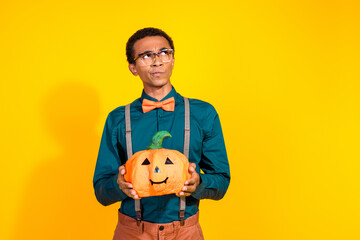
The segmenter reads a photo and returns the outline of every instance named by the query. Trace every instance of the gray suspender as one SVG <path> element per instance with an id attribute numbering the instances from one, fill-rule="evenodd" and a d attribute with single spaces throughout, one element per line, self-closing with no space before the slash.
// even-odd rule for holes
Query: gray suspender
<path id="1" fill-rule="evenodd" d="M 184 96 L 185 113 L 185 117 L 184 140 L 184 154 L 188 159 L 189 157 L 190 135 L 190 113 L 189 100 L 185 97 Z M 132 148 L 131 131 L 130 108 L 130 104 L 129 104 L 125 106 L 125 114 L 126 136 L 126 142 L 127 154 L 128 160 L 133 154 Z M 184 219 L 186 202 L 185 197 L 180 197 L 179 216 L 181 226 L 182 225 L 184 225 Z M 140 225 L 141 219 L 141 207 L 140 200 L 135 200 L 135 208 L 137 220 L 138 225 Z"/>
<path id="2" fill-rule="evenodd" d="M 128 160 L 133 154 L 132 148 L 131 129 L 130 108 L 130 104 L 129 104 L 125 106 L 125 117 L 126 133 L 125 138 L 126 136 L 126 142 L 127 154 Z M 137 220 L 138 225 L 140 224 L 141 218 L 141 207 L 140 200 L 135 200 L 135 208 Z"/>
<path id="3" fill-rule="evenodd" d="M 189 101 L 188 99 L 184 97 L 185 113 L 185 120 L 184 137 L 184 148 L 183 152 L 186 157 L 189 158 L 189 151 L 190 133 L 190 116 Z"/>
<path id="4" fill-rule="evenodd" d="M 131 130 L 130 110 L 130 104 L 129 104 L 125 106 L 125 113 L 126 131 L 126 141 L 127 155 L 128 159 L 133 155 L 132 148 Z"/>
<path id="5" fill-rule="evenodd" d="M 189 102 L 188 98 L 184 97 L 185 115 L 184 137 L 184 150 L 183 152 L 187 159 L 189 159 L 189 155 L 190 137 L 190 115 Z M 185 197 L 180 197 L 179 216 L 181 226 L 185 225 L 184 224 L 184 219 L 185 211 L 186 201 Z"/>

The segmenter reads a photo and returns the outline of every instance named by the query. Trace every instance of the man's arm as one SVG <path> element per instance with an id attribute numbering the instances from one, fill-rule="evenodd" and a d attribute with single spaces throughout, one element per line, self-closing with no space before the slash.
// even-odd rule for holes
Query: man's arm
<path id="1" fill-rule="evenodd" d="M 203 171 L 205 173 L 200 173 L 200 184 L 196 188 L 196 190 L 190 195 L 197 199 L 211 199 L 218 200 L 222 198 L 225 194 L 228 188 L 230 181 L 230 171 L 223 135 L 220 122 L 219 117 L 214 108 L 212 107 L 207 119 L 209 124 L 209 128 L 205 130 L 205 135 L 203 140 L 202 151 L 202 157 L 199 166 Z"/>
<path id="2" fill-rule="evenodd" d="M 119 187 L 117 180 L 118 180 L 119 168 L 122 162 L 119 156 L 117 145 L 117 133 L 115 128 L 116 124 L 113 124 L 110 113 L 107 118 L 104 129 L 102 137 L 98 156 L 93 180 L 93 184 L 97 200 L 103 205 L 106 206 L 125 199 L 127 196 Z"/>

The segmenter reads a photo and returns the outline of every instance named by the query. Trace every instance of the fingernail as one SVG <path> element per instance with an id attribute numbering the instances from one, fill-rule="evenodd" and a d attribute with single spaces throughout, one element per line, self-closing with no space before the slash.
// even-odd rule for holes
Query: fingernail
<path id="1" fill-rule="evenodd" d="M 188 183 L 188 181 L 184 181 L 186 182 L 183 184 L 187 185 Z"/>
<path id="2" fill-rule="evenodd" d="M 183 187 L 182 190 L 185 191 L 187 190 L 187 187 Z"/>

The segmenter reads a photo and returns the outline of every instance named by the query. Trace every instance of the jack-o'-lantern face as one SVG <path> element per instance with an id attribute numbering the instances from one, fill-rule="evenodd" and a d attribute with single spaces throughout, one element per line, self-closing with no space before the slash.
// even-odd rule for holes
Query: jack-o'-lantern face
<path id="1" fill-rule="evenodd" d="M 126 162 L 125 167 L 126 169 L 125 180 L 132 183 L 134 189 L 140 197 L 156 196 L 180 192 L 186 179 L 190 178 L 190 174 L 188 173 L 189 163 L 187 158 L 181 153 L 175 150 L 172 150 L 161 148 L 152 149 L 141 151 L 136 153 Z M 168 132 L 166 136 L 171 136 Z M 165 137 L 165 136 L 162 136 L 161 141 Z M 164 134 L 163 130 L 162 134 Z M 154 140 L 155 134 L 153 138 Z"/>

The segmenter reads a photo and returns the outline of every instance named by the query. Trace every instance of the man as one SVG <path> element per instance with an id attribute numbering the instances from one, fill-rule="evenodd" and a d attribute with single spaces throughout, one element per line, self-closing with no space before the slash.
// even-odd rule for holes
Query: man
<path id="1" fill-rule="evenodd" d="M 115 232 L 114 239 L 203 239 L 202 231 L 198 222 L 198 208 L 200 199 L 220 199 L 224 196 L 230 181 L 230 174 L 228 161 L 219 118 L 214 108 L 209 104 L 200 100 L 184 98 L 176 92 L 170 81 L 174 63 L 174 47 L 172 39 L 162 30 L 154 28 L 145 28 L 136 32 L 127 42 L 126 52 L 130 70 L 134 76 L 139 76 L 144 88 L 141 97 L 127 106 L 118 107 L 108 115 L 102 137 L 93 182 L 96 196 L 99 202 L 105 206 L 119 201 L 123 202 L 118 212 L 119 218 Z M 164 130 L 170 132 L 173 138 L 167 138 L 163 143 L 164 148 L 177 150 L 181 153 L 188 146 L 187 154 L 190 164 L 189 171 L 191 178 L 185 181 L 182 191 L 178 193 L 161 196 L 148 197 L 140 199 L 132 185 L 124 180 L 125 168 L 123 166 L 132 153 L 145 150 L 154 134 Z M 190 114 L 189 120 L 190 130 L 183 128 L 186 124 L 185 115 Z M 181 209 L 181 198 L 186 200 L 185 211 Z"/>

